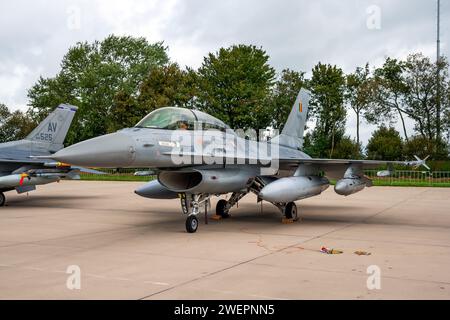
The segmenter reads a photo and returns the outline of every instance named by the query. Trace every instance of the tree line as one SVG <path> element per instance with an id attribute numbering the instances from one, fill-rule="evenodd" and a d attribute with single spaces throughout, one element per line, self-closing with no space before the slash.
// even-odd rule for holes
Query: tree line
<path id="1" fill-rule="evenodd" d="M 26 112 L 11 112 L 4 104 L 0 104 L 0 141 L 8 141 L 22 138 L 40 121 L 60 103 L 74 104 L 79 108 L 66 141 L 67 145 L 133 125 L 150 112 L 165 105 L 199 109 L 219 118 L 234 128 L 265 128 L 270 126 L 282 130 L 298 91 L 303 87 L 311 91 L 310 109 L 308 115 L 315 125 L 305 136 L 305 151 L 314 157 L 353 158 L 365 158 L 396 160 L 404 159 L 413 154 L 431 154 L 434 159 L 448 159 L 448 136 L 450 124 L 450 82 L 448 72 L 449 65 L 445 56 L 437 63 L 420 53 L 413 53 L 403 60 L 386 58 L 382 66 L 374 68 L 367 64 L 346 75 L 339 66 L 319 62 L 312 68 L 311 77 L 306 78 L 305 72 L 286 69 L 278 73 L 269 63 L 269 55 L 262 48 L 251 45 L 235 45 L 207 54 L 198 69 L 182 68 L 168 57 L 168 49 L 162 42 L 150 43 L 144 38 L 111 35 L 101 41 L 81 42 L 71 47 L 61 61 L 60 70 L 54 77 L 41 78 L 28 90 L 29 108 Z M 364 150 L 360 141 L 360 128 L 362 123 L 376 124 L 378 128 L 372 135 Z M 357 119 L 356 140 L 344 134 L 349 113 L 354 113 Z M 405 123 L 408 118 L 414 123 L 414 135 L 408 136 Z M 404 131 L 399 133 L 392 126 L 399 121 Z"/>

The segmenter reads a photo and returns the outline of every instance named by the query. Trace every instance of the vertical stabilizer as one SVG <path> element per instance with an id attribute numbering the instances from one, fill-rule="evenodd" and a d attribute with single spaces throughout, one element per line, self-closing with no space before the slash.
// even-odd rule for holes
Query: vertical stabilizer
<path id="1" fill-rule="evenodd" d="M 299 92 L 291 111 L 282 132 L 279 136 L 273 138 L 272 141 L 280 144 L 286 146 L 298 149 L 301 149 L 303 146 L 303 137 L 307 119 L 307 115 L 309 104 L 310 97 L 309 92 L 305 89 L 301 89 Z"/>
<path id="2" fill-rule="evenodd" d="M 61 104 L 42 121 L 25 139 L 26 140 L 39 143 L 41 147 L 53 152 L 63 148 L 63 143 L 68 131 L 76 111 L 77 111 L 77 107 L 70 105 Z"/>

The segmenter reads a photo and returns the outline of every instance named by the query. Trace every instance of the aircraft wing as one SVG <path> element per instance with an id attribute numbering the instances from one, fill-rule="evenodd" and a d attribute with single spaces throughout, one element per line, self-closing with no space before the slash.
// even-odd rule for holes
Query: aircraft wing
<path id="1" fill-rule="evenodd" d="M 362 166 L 365 169 L 377 168 L 383 165 L 393 165 L 416 166 L 424 165 L 425 161 L 418 158 L 414 161 L 397 161 L 375 160 L 336 159 L 316 158 L 281 158 L 277 159 L 269 157 L 259 157 L 237 156 L 228 156 L 224 154 L 206 154 L 191 152 L 165 152 L 162 154 L 172 156 L 176 159 L 178 157 L 187 157 L 192 158 L 199 157 L 205 160 L 220 162 L 221 160 L 227 163 L 241 164 L 239 163 L 248 164 L 257 161 L 263 164 L 269 163 L 272 161 L 277 161 L 284 166 L 292 166 L 296 167 L 301 164 L 317 165 L 323 167 L 330 167 L 343 165 L 347 166 L 353 164 Z"/>
<path id="2" fill-rule="evenodd" d="M 297 166 L 301 164 L 317 165 L 324 168 L 330 168 L 336 166 L 340 166 L 344 165 L 347 166 L 352 164 L 361 166 L 364 169 L 368 169 L 377 168 L 384 165 L 412 165 L 416 166 L 421 164 L 410 161 L 393 161 L 371 160 L 365 160 L 343 159 L 333 159 L 313 158 L 308 159 L 280 159 L 279 161 L 285 165 Z"/>
<path id="3" fill-rule="evenodd" d="M 200 157 L 205 163 L 227 164 L 258 165 L 265 167 L 274 166 L 280 169 L 289 170 L 295 170 L 299 165 L 314 166 L 319 170 L 324 171 L 326 175 L 332 178 L 341 177 L 351 164 L 360 170 L 379 168 L 381 166 L 388 166 L 388 170 L 381 174 L 389 175 L 392 170 L 392 166 L 397 165 L 417 167 L 422 166 L 429 168 L 425 163 L 426 159 L 422 160 L 417 157 L 415 161 L 394 161 L 372 160 L 340 159 L 306 158 L 285 158 L 273 159 L 266 157 L 228 156 L 224 154 L 207 155 L 193 152 L 166 152 L 165 155 L 170 155 L 174 157 L 182 157 L 186 160 L 190 159 L 186 164 L 195 164 L 195 157 Z"/>
<path id="4" fill-rule="evenodd" d="M 107 173 L 97 170 L 83 167 L 75 166 L 71 166 L 71 169 L 77 170 L 81 172 L 93 174 L 103 175 Z"/>

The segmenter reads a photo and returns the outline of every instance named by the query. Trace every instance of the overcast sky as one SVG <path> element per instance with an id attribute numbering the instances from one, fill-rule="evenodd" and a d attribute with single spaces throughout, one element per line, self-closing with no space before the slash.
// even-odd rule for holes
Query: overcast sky
<path id="1" fill-rule="evenodd" d="M 368 62 L 372 65 L 380 65 L 386 56 L 403 58 L 409 53 L 419 51 L 435 59 L 436 53 L 436 1 L 430 0 L 368 0 L 315 1 L 291 0 L 236 1 L 224 0 L 162 0 L 122 1 L 116 0 L 94 1 L 31 1 L 16 0 L 2 2 L 0 9 L 0 101 L 13 109 L 27 109 L 27 91 L 41 75 L 45 77 L 53 76 L 58 72 L 61 59 L 71 45 L 79 41 L 101 40 L 109 34 L 143 36 L 151 42 L 162 41 L 168 46 L 171 59 L 183 66 L 198 67 L 206 54 L 222 47 L 240 43 L 262 46 L 271 57 L 270 62 L 278 71 L 287 68 L 309 72 L 318 61 L 339 65 L 347 73 Z M 450 1 L 441 1 L 441 53 L 449 56 Z M 355 116 L 350 116 L 348 123 L 348 133 L 355 136 Z M 362 138 L 365 143 L 374 127 L 363 125 Z"/>

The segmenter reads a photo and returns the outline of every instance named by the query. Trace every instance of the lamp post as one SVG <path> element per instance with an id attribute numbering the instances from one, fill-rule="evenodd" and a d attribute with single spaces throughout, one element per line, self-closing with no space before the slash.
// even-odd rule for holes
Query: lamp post
<path id="1" fill-rule="evenodd" d="M 440 114 L 441 110 L 440 83 L 440 0 L 437 0 L 437 46 L 436 69 L 436 95 L 437 93 L 436 100 L 436 113 L 437 117 L 436 126 L 437 126 L 436 131 L 436 142 L 438 143 L 440 142 L 441 130 L 440 125 L 441 127 Z"/>

